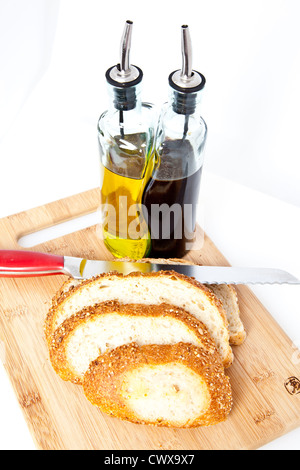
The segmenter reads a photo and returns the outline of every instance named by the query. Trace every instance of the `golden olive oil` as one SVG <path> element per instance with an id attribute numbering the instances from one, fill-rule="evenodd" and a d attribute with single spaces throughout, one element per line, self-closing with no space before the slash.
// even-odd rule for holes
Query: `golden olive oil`
<path id="1" fill-rule="evenodd" d="M 142 136 L 138 135 L 139 143 L 135 134 L 122 139 L 118 138 L 117 152 L 114 152 L 114 147 L 110 146 L 110 151 L 104 160 L 106 164 L 100 163 L 101 169 L 101 178 L 100 187 L 101 191 L 102 233 L 105 245 L 115 257 L 128 257 L 134 259 L 140 259 L 147 255 L 150 250 L 151 244 L 151 240 L 147 222 L 144 217 L 141 205 L 143 193 L 145 187 L 151 176 L 153 167 L 153 158 L 147 158 L 140 141 Z M 142 149 L 139 154 L 137 148 Z"/>

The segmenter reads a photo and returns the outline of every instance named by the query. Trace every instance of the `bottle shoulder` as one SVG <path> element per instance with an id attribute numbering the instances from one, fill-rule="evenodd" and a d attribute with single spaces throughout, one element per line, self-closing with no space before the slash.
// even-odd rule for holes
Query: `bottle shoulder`
<path id="1" fill-rule="evenodd" d="M 184 120 L 187 115 L 185 114 L 181 114 L 174 111 L 172 106 L 173 105 L 168 102 L 162 106 L 160 115 L 160 119 L 164 122 L 169 121 L 173 121 L 177 120 L 179 121 Z M 189 114 L 188 114 L 190 122 L 191 121 L 193 121 L 203 123 L 204 126 L 207 127 L 205 120 L 202 115 L 200 110 L 196 109 L 195 113 Z"/>
<path id="2" fill-rule="evenodd" d="M 140 105 L 133 109 L 128 111 L 123 111 L 121 118 L 121 114 L 120 110 L 113 108 L 105 110 L 100 116 L 98 120 L 98 130 L 111 129 L 113 132 L 113 129 L 118 129 L 120 125 L 120 117 L 125 124 L 128 130 L 142 130 L 146 131 L 150 129 L 154 130 L 157 124 L 158 118 L 158 112 L 156 106 L 151 103 L 146 102 L 142 102 Z"/>
<path id="3" fill-rule="evenodd" d="M 139 105 L 129 111 L 124 111 L 124 112 L 132 115 L 133 114 L 138 114 L 142 113 L 149 114 L 156 113 L 157 115 L 157 108 L 153 103 L 147 102 L 141 102 Z M 104 119 L 105 118 L 113 116 L 119 116 L 120 110 L 119 110 L 112 106 L 112 107 L 105 110 L 100 114 L 99 121 Z"/>
<path id="4" fill-rule="evenodd" d="M 206 122 L 199 111 L 189 115 L 179 114 L 173 111 L 172 106 L 166 105 L 162 110 L 160 114 L 159 119 L 157 131 L 158 134 L 162 135 L 166 138 L 173 139 L 179 138 L 184 133 L 192 138 L 197 136 L 197 138 L 201 138 L 205 139 L 207 132 L 207 126 Z"/>

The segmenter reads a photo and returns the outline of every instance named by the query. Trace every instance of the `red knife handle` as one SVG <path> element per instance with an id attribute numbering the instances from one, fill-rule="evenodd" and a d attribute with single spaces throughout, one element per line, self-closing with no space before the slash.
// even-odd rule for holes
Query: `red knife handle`
<path id="1" fill-rule="evenodd" d="M 0 250 L 0 277 L 23 277 L 42 276 L 56 274 L 63 274 L 64 264 L 64 258 L 65 257 L 51 254 L 27 251 L 9 250 Z"/>

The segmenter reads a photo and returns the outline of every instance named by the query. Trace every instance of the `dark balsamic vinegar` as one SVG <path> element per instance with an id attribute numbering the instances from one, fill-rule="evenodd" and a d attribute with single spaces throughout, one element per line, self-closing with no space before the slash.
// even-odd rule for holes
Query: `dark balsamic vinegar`
<path id="1" fill-rule="evenodd" d="M 184 256 L 189 250 L 193 241 L 196 225 L 196 215 L 200 186 L 202 166 L 198 170 L 190 142 L 183 140 L 166 141 L 163 147 L 159 166 L 146 186 L 143 197 L 143 205 L 147 208 L 148 224 L 151 235 L 151 251 L 149 256 L 157 258 L 162 257 L 167 258 Z"/>
<path id="2" fill-rule="evenodd" d="M 207 127 L 199 112 L 200 96 L 206 82 L 204 75 L 192 69 L 192 50 L 189 29 L 187 25 L 181 25 L 181 41 L 182 63 L 181 70 L 176 70 L 169 75 L 170 96 L 161 113 L 156 133 L 155 146 L 157 160 L 155 166 L 154 171 L 144 191 L 142 202 L 143 202 L 144 217 L 148 220 L 152 248 L 149 256 L 163 258 L 184 256 L 192 247 L 195 234 L 197 209 L 203 160 L 203 154 L 207 133 Z"/>

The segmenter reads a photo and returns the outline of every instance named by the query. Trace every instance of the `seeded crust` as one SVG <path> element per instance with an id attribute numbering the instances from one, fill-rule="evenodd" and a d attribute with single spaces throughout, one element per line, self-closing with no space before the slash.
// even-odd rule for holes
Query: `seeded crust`
<path id="1" fill-rule="evenodd" d="M 105 413 L 118 418 L 139 424 L 148 424 L 157 426 L 189 428 L 193 427 L 214 425 L 225 420 L 232 409 L 232 394 L 229 379 L 225 374 L 218 354 L 209 354 L 202 348 L 186 343 L 179 343 L 172 345 L 154 345 L 138 346 L 135 342 L 114 349 L 105 353 L 92 362 L 84 377 L 83 388 L 87 399 Z M 194 417 L 183 424 L 177 425 L 161 418 L 154 421 L 145 420 L 137 416 L 133 409 L 129 407 L 122 393 L 122 385 L 124 381 L 124 377 L 142 366 L 151 367 L 163 364 L 175 364 L 181 364 L 195 372 L 206 383 L 209 393 L 210 403 L 208 408 L 201 414 L 196 413 Z"/>
<path id="2" fill-rule="evenodd" d="M 115 301 L 108 301 L 82 310 L 64 321 L 53 334 L 51 343 L 49 347 L 50 360 L 53 368 L 58 375 L 65 381 L 70 381 L 76 384 L 82 384 L 83 377 L 78 375 L 72 368 L 68 361 L 67 354 L 67 350 L 69 342 L 78 327 L 84 327 L 95 320 L 99 317 L 114 312 L 121 316 L 131 317 L 159 317 L 163 318 L 167 317 L 172 318 L 184 324 L 191 332 L 204 350 L 206 351 L 208 356 L 218 354 L 215 343 L 204 324 L 182 309 L 165 303 L 157 305 L 121 304 Z"/>

